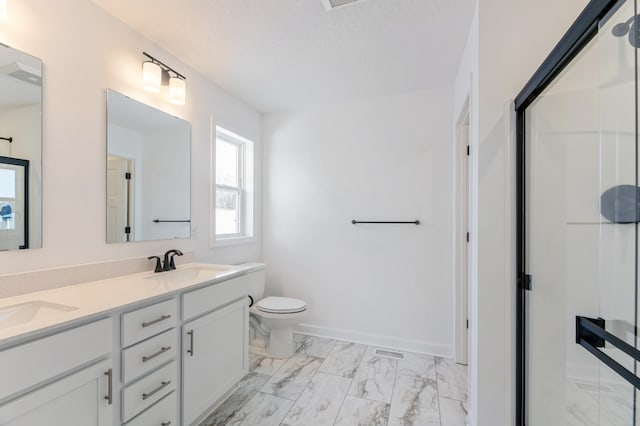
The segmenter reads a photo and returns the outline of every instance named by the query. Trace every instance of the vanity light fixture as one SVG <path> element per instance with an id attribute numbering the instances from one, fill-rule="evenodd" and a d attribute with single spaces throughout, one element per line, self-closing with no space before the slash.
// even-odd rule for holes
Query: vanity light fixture
<path id="1" fill-rule="evenodd" d="M 7 16 L 8 0 L 0 0 L 0 19 L 5 19 Z"/>
<path id="2" fill-rule="evenodd" d="M 142 83 L 144 89 L 155 93 L 159 93 L 163 85 L 169 85 L 169 100 L 173 103 L 179 105 L 184 105 L 186 98 L 186 77 L 176 71 L 147 53 L 143 51 L 143 55 L 149 59 L 143 63 Z"/>
<path id="3" fill-rule="evenodd" d="M 184 105 L 186 100 L 186 87 L 185 80 L 178 77 L 171 77 L 169 81 L 169 98 L 171 102 L 177 105 Z"/>
<path id="4" fill-rule="evenodd" d="M 161 67 L 154 63 L 150 61 L 143 62 L 142 79 L 143 88 L 148 91 L 156 93 L 159 93 L 161 89 L 162 75 L 162 71 Z"/>

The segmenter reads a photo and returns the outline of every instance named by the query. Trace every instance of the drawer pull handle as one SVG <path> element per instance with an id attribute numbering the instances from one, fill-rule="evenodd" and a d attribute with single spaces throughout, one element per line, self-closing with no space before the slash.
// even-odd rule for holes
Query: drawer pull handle
<path id="1" fill-rule="evenodd" d="M 171 421 L 166 421 L 168 422 L 163 422 L 162 421 L 161 426 L 169 426 L 171 425 Z"/>
<path id="2" fill-rule="evenodd" d="M 157 323 L 165 320 L 171 318 L 171 315 L 169 314 L 165 315 L 163 315 L 159 318 L 152 321 L 142 323 L 142 327 L 144 328 L 148 327 Z"/>
<path id="3" fill-rule="evenodd" d="M 188 350 L 187 351 L 193 358 L 194 354 L 194 330 L 192 330 L 186 333 L 190 336 L 190 345 Z"/>
<path id="4" fill-rule="evenodd" d="M 157 352 L 151 355 L 142 357 L 142 362 L 145 363 L 168 351 L 171 350 L 171 346 L 167 346 L 169 347 L 163 347 Z"/>
<path id="5" fill-rule="evenodd" d="M 111 368 L 104 373 L 108 378 L 107 382 L 108 386 L 108 391 L 107 396 L 103 397 L 106 401 L 107 399 L 108 405 L 112 405 L 113 399 L 113 372 Z"/>
<path id="6" fill-rule="evenodd" d="M 152 396 L 170 384 L 171 384 L 171 381 L 169 380 L 167 381 L 163 381 L 160 386 L 148 393 L 143 393 L 142 395 L 142 399 L 145 400 Z"/>

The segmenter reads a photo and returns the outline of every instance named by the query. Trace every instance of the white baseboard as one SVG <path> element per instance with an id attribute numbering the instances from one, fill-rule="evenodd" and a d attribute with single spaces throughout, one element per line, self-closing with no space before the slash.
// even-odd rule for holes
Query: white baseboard
<path id="1" fill-rule="evenodd" d="M 451 359 L 453 356 L 453 350 L 452 346 L 420 341 L 366 333 L 349 330 L 331 328 L 311 325 L 312 324 L 300 324 L 294 328 L 294 331 L 299 333 L 364 344 L 372 346 L 376 346 L 441 357 Z"/>

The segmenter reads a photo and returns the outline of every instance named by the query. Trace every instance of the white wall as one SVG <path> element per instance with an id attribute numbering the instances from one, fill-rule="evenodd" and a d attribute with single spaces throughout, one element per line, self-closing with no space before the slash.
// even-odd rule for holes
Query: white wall
<path id="1" fill-rule="evenodd" d="M 477 45 L 477 52 L 472 48 L 467 50 L 454 92 L 458 96 L 465 92 L 461 85 L 468 85 L 467 81 L 477 81 L 477 87 L 472 88 L 472 93 L 476 93 L 476 99 L 472 104 L 471 150 L 478 154 L 472 158 L 472 230 L 477 236 L 472 242 L 471 324 L 472 344 L 470 410 L 471 423 L 483 426 L 508 425 L 514 424 L 515 386 L 515 189 L 513 185 L 515 168 L 515 145 L 512 120 L 513 116 L 511 102 L 586 5 L 586 0 L 571 0 L 563 2 L 548 0 L 534 1 L 484 0 L 477 5 L 478 30 L 471 34 L 471 46 Z M 460 105 L 462 101 L 458 97 L 453 104 Z M 477 118 L 473 125 L 474 114 Z"/>
<path id="2" fill-rule="evenodd" d="M 300 329 L 306 332 L 451 356 L 453 339 L 452 229 L 452 89 L 438 89 L 335 104 L 299 111 L 268 114 L 264 118 L 265 178 L 264 252 L 267 265 L 267 293 L 301 298 L 309 303 L 309 315 Z M 422 225 L 351 225 L 351 220 L 420 220 Z"/>
<path id="3" fill-rule="evenodd" d="M 145 190 L 137 195 L 142 207 L 142 221 L 136 225 L 142 228 L 142 239 L 148 240 L 189 237 L 190 224 L 178 222 L 174 223 L 153 223 L 155 219 L 174 220 L 183 220 L 189 218 L 189 210 L 190 194 L 183 189 L 189 186 L 190 178 L 190 146 L 188 139 L 189 129 L 182 126 L 175 128 L 143 132 L 143 141 L 144 163 L 143 172 L 141 178 L 144 182 Z M 171 168 L 169 173 L 163 172 Z"/>
<path id="4" fill-rule="evenodd" d="M 9 17 L 0 22 L 0 41 L 41 58 L 44 64 L 43 191 L 43 249 L 20 252 L 0 253 L 1 273 L 8 273 L 157 254 L 171 248 L 195 251 L 199 260 L 233 263 L 261 259 L 261 209 L 258 201 L 256 215 L 256 244 L 209 249 L 210 179 L 210 131 L 212 122 L 256 142 L 256 155 L 259 160 L 261 153 L 261 115 L 233 97 L 87 0 L 63 0 L 54 2 L 42 0 L 10 1 Z M 106 88 L 110 88 L 191 122 L 192 126 L 192 216 L 195 239 L 107 245 L 105 241 L 106 202 L 105 198 Z M 187 104 L 181 107 L 170 104 L 166 95 L 151 94 L 142 90 L 140 82 L 142 51 L 148 51 L 187 76 Z M 257 200 L 261 199 L 261 184 L 257 180 Z M 256 176 L 261 176 L 260 161 L 256 161 L 258 168 Z"/>

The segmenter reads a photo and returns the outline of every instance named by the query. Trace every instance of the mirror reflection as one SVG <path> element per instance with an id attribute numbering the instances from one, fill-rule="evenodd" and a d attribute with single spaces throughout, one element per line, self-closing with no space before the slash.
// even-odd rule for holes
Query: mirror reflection
<path id="1" fill-rule="evenodd" d="M 112 90 L 107 90 L 107 243 L 116 243 L 181 238 L 189 238 L 191 233 L 190 220 L 190 148 L 191 128 L 190 123 L 144 104 Z"/>
<path id="2" fill-rule="evenodd" d="M 13 250 L 42 247 L 41 163 L 42 107 L 42 64 L 40 60 L 16 49 L 0 44 L 0 251 Z"/>

